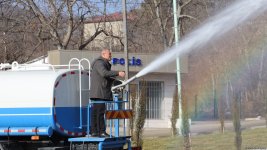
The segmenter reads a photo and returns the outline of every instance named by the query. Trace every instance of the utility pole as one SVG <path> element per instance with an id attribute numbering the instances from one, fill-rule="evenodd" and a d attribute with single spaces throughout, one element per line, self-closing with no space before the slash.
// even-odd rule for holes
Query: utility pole
<path id="1" fill-rule="evenodd" d="M 125 67 L 125 80 L 126 82 L 129 78 L 129 67 L 128 62 L 129 64 L 128 53 L 128 45 L 127 28 L 127 13 L 126 0 L 122 0 L 122 4 L 123 10 L 122 8 L 123 18 L 123 31 L 124 37 L 123 35 L 124 39 L 123 37 L 124 45 L 124 51 Z M 126 100 L 130 101 L 129 100 L 129 85 L 128 83 L 125 87 L 125 89 L 126 93 L 124 95 L 126 96 Z M 126 124 L 127 127 L 128 125 L 128 130 L 126 131 L 129 136 L 130 130 L 130 126 L 129 119 L 127 119 Z M 125 108 L 130 108 L 130 104 L 129 102 L 127 106 L 125 102 Z"/>
<path id="2" fill-rule="evenodd" d="M 129 78 L 129 66 L 128 64 L 129 62 L 128 59 L 129 61 L 128 56 L 128 43 L 127 38 L 128 40 L 127 33 L 127 15 L 126 0 L 122 0 L 123 14 L 123 31 L 124 37 L 123 35 L 124 39 L 123 37 L 124 41 L 123 39 L 124 43 L 124 50 L 125 66 L 125 80 L 128 80 Z M 126 87 L 126 91 L 129 91 L 129 86 L 127 83 Z"/>
<path id="3" fill-rule="evenodd" d="M 179 134 L 182 135 L 181 129 L 182 127 L 182 107 L 181 90 L 181 84 L 180 67 L 180 63 L 179 56 L 177 56 L 176 60 L 177 76 L 177 82 L 178 96 L 179 112 L 178 127 L 179 125 Z M 176 0 L 173 0 L 173 5 L 174 21 L 174 26 L 175 42 L 175 47 L 179 46 L 178 45 L 179 39 L 180 28 L 178 27 L 177 10 L 177 5 Z"/>

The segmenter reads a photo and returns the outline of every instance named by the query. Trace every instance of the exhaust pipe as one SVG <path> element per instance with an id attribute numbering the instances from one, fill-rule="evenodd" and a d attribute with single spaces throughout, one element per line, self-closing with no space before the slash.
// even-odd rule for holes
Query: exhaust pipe
<path id="1" fill-rule="evenodd" d="M 137 76 L 133 76 L 133 77 L 123 82 L 122 83 L 122 84 L 112 87 L 112 91 L 113 91 L 118 88 L 126 85 L 133 81 L 137 78 Z"/>

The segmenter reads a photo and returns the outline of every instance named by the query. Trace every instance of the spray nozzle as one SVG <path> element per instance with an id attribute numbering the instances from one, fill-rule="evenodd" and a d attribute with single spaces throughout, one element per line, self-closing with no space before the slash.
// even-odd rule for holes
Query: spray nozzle
<path id="1" fill-rule="evenodd" d="M 128 84 L 137 78 L 137 76 L 133 76 L 133 77 L 127 80 L 122 82 L 122 84 L 112 87 L 112 91 L 113 91 L 118 88 L 122 87 Z"/>

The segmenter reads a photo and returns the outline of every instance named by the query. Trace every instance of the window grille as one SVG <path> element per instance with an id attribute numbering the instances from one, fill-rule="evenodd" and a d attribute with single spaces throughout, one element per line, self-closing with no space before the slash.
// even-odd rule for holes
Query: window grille
<path id="1" fill-rule="evenodd" d="M 163 98 L 164 88 L 164 82 L 162 81 L 140 81 L 139 84 L 139 97 L 141 94 L 141 92 L 144 92 L 144 97 L 146 101 L 146 119 L 161 119 L 161 111 Z"/>

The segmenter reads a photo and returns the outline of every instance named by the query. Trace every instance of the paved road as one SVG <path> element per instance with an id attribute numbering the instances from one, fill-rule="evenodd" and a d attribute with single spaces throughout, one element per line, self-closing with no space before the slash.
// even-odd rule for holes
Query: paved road
<path id="1" fill-rule="evenodd" d="M 220 125 L 219 121 L 193 121 L 190 128 L 191 132 L 192 135 L 205 134 L 217 132 L 221 131 L 220 130 Z M 166 137 L 171 135 L 171 129 L 169 128 L 145 128 L 144 131 L 144 137 Z M 241 128 L 244 129 L 256 128 L 265 127 L 265 120 L 263 119 L 259 120 L 255 120 L 245 121 L 246 120 L 241 121 Z M 225 121 L 225 130 L 228 131 L 233 131 L 233 123 L 230 121 Z"/>

